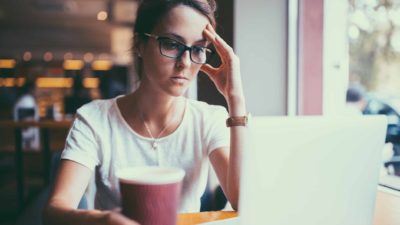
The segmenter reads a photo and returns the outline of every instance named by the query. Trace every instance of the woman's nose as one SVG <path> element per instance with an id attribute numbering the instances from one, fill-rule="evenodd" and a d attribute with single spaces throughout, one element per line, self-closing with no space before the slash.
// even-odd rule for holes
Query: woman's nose
<path id="1" fill-rule="evenodd" d="M 181 65 L 187 67 L 191 65 L 190 52 L 190 50 L 185 50 L 177 60 Z"/>

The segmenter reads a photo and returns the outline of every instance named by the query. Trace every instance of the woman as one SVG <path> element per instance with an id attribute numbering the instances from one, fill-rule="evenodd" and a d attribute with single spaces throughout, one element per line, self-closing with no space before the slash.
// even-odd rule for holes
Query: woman
<path id="1" fill-rule="evenodd" d="M 172 166 L 183 168 L 186 173 L 183 183 L 180 212 L 200 211 L 200 197 L 206 186 L 208 162 L 210 161 L 225 193 L 233 208 L 237 208 L 239 195 L 239 179 L 241 155 L 245 148 L 246 114 L 244 97 L 242 89 L 238 58 L 233 51 L 215 32 L 215 4 L 214 0 L 158 0 L 156 1 L 144 1 L 139 8 L 135 29 L 135 54 L 138 64 L 138 72 L 141 79 L 140 85 L 134 93 L 109 100 L 98 100 L 84 106 L 78 110 L 77 117 L 67 139 L 58 176 L 44 216 L 46 224 L 135 224 L 113 209 L 120 205 L 118 182 L 114 172 L 122 167 L 149 165 Z M 229 115 L 223 107 L 208 105 L 204 103 L 187 99 L 182 96 L 200 70 L 205 71 L 225 98 L 229 107 Z M 95 202 L 95 210 L 78 211 L 76 208 L 93 173 L 95 173 L 97 190 Z M 210 43 L 214 45 L 222 63 L 217 69 L 205 63 L 209 50 L 205 47 Z M 224 124 L 226 120 L 229 128 Z"/>

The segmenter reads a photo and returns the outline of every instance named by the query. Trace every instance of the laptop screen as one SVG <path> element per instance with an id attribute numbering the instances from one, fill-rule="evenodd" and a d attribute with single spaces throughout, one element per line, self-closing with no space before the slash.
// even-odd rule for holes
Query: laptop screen
<path id="1" fill-rule="evenodd" d="M 242 224 L 319 225 L 337 225 L 342 224 L 351 225 L 371 225 L 379 171 L 381 164 L 381 153 L 384 145 L 387 121 L 385 116 L 363 116 L 347 118 L 343 117 L 312 117 L 254 117 L 250 126 L 254 147 L 244 155 L 241 182 L 241 193 L 239 210 Z"/>

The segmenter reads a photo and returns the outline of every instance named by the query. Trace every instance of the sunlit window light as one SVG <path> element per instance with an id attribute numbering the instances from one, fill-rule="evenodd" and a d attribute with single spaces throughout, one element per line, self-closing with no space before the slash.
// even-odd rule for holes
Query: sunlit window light
<path id="1" fill-rule="evenodd" d="M 382 47 L 386 45 L 387 44 L 387 40 L 385 36 L 385 35 L 380 34 L 380 35 L 376 37 L 376 43 L 380 46 Z"/>
<path id="2" fill-rule="evenodd" d="M 391 45 L 395 51 L 399 52 L 400 54 L 400 31 L 396 31 L 391 38 Z"/>
<path id="3" fill-rule="evenodd" d="M 361 29 L 366 31 L 370 31 L 372 29 L 371 25 L 369 21 L 366 17 L 362 11 L 358 10 L 354 12 L 350 19 L 351 22 L 355 24 Z"/>
<path id="4" fill-rule="evenodd" d="M 358 39 L 359 35 L 360 35 L 360 31 L 359 31 L 358 27 L 353 25 L 354 26 L 350 26 L 348 32 L 349 37 L 354 40 Z"/>

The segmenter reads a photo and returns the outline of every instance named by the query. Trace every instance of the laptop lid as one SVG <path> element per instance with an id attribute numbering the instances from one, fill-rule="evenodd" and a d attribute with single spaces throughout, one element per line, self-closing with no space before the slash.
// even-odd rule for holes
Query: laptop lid
<path id="1" fill-rule="evenodd" d="M 385 139 L 387 121 L 385 116 L 358 116 L 345 118 L 315 117 L 254 117 L 251 124 L 252 136 L 255 146 L 244 154 L 241 182 L 241 191 L 239 211 L 240 217 L 240 224 L 284 225 L 371 225 L 375 202 L 379 171 L 381 164 L 381 154 Z"/>

